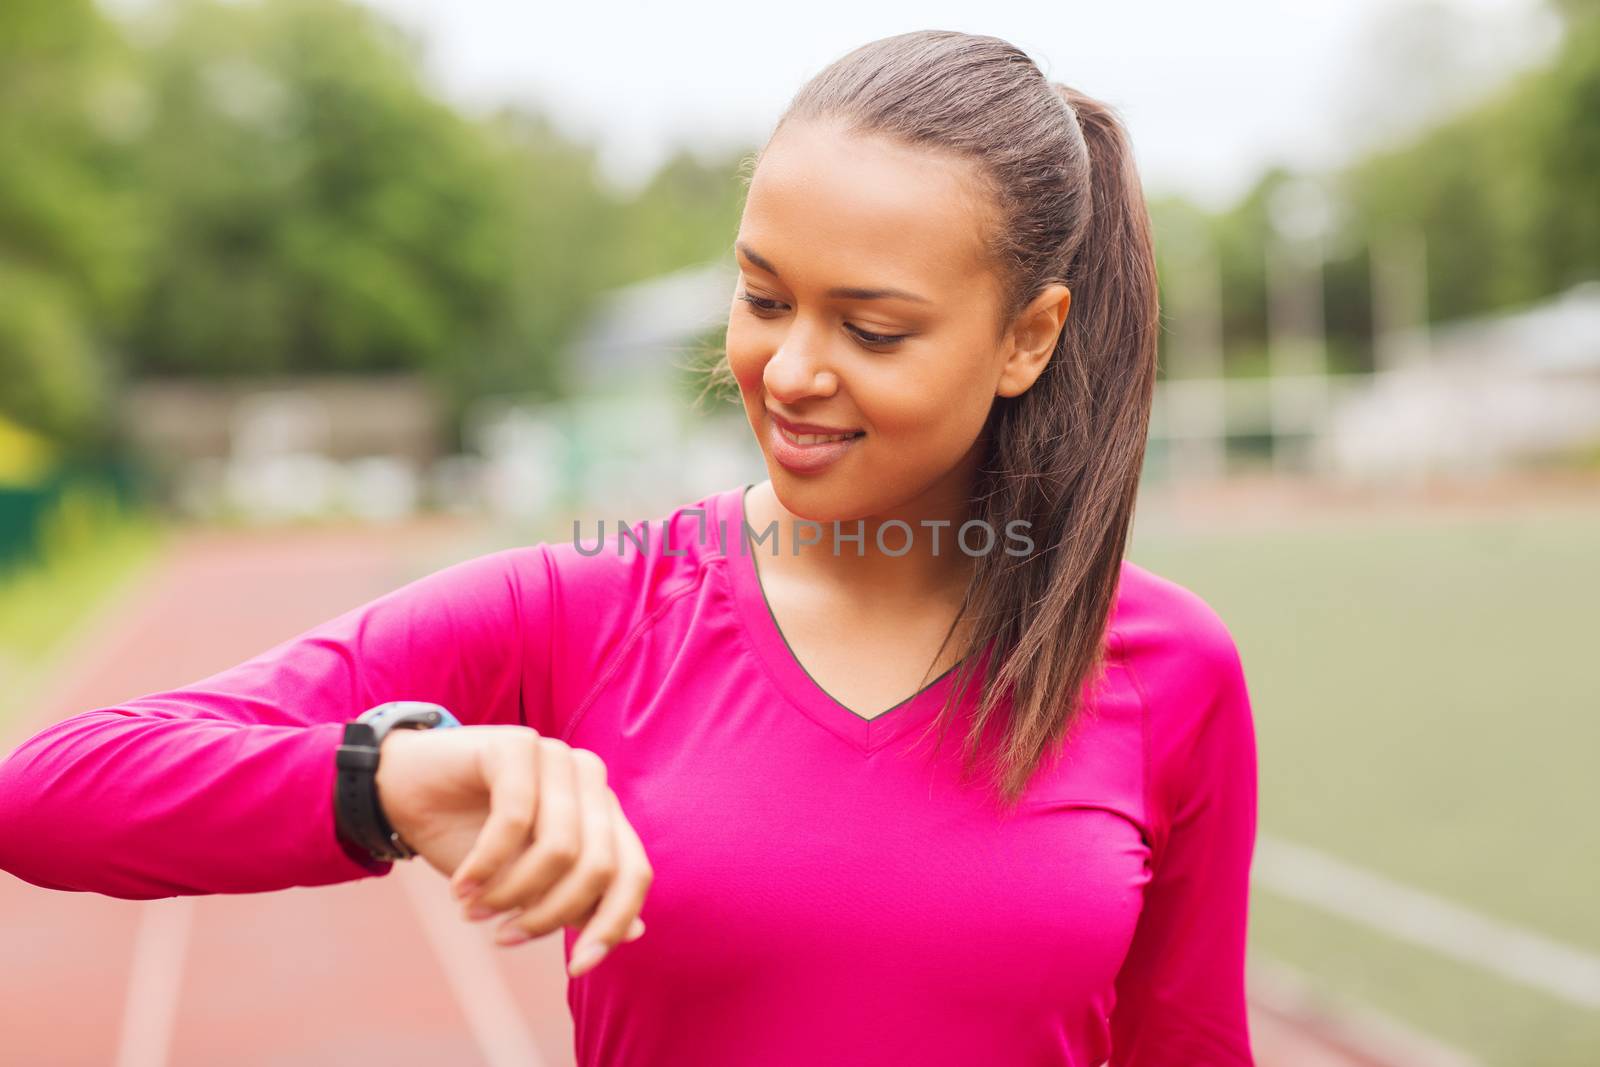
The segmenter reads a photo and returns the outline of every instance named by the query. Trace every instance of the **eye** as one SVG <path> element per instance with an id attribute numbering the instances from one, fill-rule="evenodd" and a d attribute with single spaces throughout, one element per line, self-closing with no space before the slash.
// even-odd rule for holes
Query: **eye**
<path id="1" fill-rule="evenodd" d="M 889 335 L 869 333 L 846 322 L 845 326 L 862 344 L 877 347 L 891 346 L 911 335 Z M 759 317 L 781 310 L 784 305 L 779 301 L 756 297 L 748 293 L 739 293 L 738 298 L 748 304 Z"/>
<path id="2" fill-rule="evenodd" d="M 856 337 L 864 343 L 877 346 L 891 345 L 905 339 L 906 335 L 886 335 L 874 334 L 863 331 L 847 323 L 846 328 L 852 332 Z"/>
<path id="3" fill-rule="evenodd" d="M 778 310 L 781 302 L 755 297 L 747 293 L 740 293 L 738 298 L 748 303 L 752 307 L 764 312 L 770 312 Z"/>

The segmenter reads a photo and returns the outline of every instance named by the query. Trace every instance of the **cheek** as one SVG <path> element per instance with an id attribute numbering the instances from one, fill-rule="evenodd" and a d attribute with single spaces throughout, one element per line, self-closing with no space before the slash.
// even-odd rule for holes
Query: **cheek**
<path id="1" fill-rule="evenodd" d="M 955 365 L 955 359 L 940 366 L 934 360 L 919 360 L 898 365 L 884 364 L 882 371 L 870 370 L 856 376 L 851 393 L 870 425 L 885 437 L 912 438 L 934 442 L 949 442 L 955 449 L 964 449 L 982 426 L 992 397 L 985 393 L 985 384 L 974 370 Z"/>
<path id="2" fill-rule="evenodd" d="M 730 323 L 724 345 L 731 373 L 746 396 L 760 393 L 762 389 L 762 373 L 771 351 L 760 344 L 758 338 L 745 327 Z"/>

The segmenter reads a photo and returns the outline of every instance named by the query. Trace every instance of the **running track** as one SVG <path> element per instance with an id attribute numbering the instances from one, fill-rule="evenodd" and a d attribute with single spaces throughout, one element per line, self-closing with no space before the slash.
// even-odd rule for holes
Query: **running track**
<path id="1" fill-rule="evenodd" d="M 553 934 L 510 950 L 492 945 L 489 928 L 463 922 L 432 868 L 403 863 L 387 878 L 275 893 L 136 901 L 39 889 L 0 872 L 0 1063 L 22 1065 L 309 1067 L 367 1061 L 389 1065 L 572 1067 L 561 938 Z M 441 565 L 485 551 L 482 530 L 436 519 L 399 528 L 335 527 L 264 531 L 184 530 L 155 564 L 75 641 L 14 721 L 0 724 L 0 752 L 7 752 L 31 732 L 67 715 L 202 678 Z M 1303 1020 L 1252 968 L 1252 1033 L 1261 1067 L 1393 1067 L 1380 1058 L 1339 1046 L 1328 1027 Z"/>

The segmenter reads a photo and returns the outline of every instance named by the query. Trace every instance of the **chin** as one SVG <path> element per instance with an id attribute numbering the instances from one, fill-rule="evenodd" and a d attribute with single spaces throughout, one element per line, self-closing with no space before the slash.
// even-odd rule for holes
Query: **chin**
<path id="1" fill-rule="evenodd" d="M 774 494 L 786 510 L 797 518 L 823 523 L 852 521 L 870 514 L 870 508 L 865 510 L 850 506 L 852 502 L 861 499 L 853 481 L 830 476 L 819 477 L 804 477 L 795 474 L 774 460 L 767 463 Z"/>

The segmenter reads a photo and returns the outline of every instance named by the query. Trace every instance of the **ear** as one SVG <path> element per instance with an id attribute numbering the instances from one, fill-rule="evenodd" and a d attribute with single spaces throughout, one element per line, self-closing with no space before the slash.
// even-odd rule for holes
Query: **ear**
<path id="1" fill-rule="evenodd" d="M 1006 343 L 1009 351 L 996 386 L 996 395 L 1011 397 L 1019 395 L 1029 389 L 1049 362 L 1070 308 L 1071 294 L 1067 286 L 1057 283 L 1046 287 L 1017 317 L 1007 336 Z"/>

